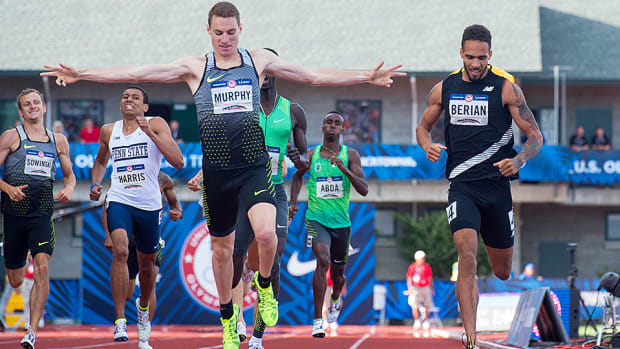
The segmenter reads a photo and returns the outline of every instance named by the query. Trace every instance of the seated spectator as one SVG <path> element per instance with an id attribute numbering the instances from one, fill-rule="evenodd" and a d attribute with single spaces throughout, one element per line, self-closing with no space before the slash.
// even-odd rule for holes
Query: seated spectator
<path id="1" fill-rule="evenodd" d="M 178 121 L 176 120 L 172 120 L 170 123 L 170 127 L 172 136 L 175 141 L 180 144 L 184 142 L 182 138 L 181 133 L 179 127 L 180 126 Z"/>
<path id="2" fill-rule="evenodd" d="M 592 150 L 606 151 L 611 149 L 610 144 L 609 138 L 605 135 L 604 129 L 601 127 L 597 127 L 595 133 L 595 134 L 592 138 L 591 142 L 591 146 Z"/>
<path id="3" fill-rule="evenodd" d="M 536 273 L 535 265 L 532 263 L 527 263 L 524 268 L 523 272 L 519 275 L 519 280 L 542 280 L 542 276 L 537 276 Z"/>
<path id="4" fill-rule="evenodd" d="M 587 140 L 584 134 L 584 129 L 582 126 L 578 126 L 576 130 L 576 132 L 570 139 L 570 146 L 571 150 L 578 152 L 584 151 L 589 149 L 588 141 Z"/>
<path id="5" fill-rule="evenodd" d="M 68 132 L 65 129 L 63 123 L 59 120 L 57 120 L 53 122 L 52 132 L 64 135 L 65 137 L 69 138 Z"/>
<path id="6" fill-rule="evenodd" d="M 98 143 L 100 134 L 100 129 L 95 125 L 92 119 L 88 118 L 84 120 L 84 126 L 80 132 L 80 141 L 83 143 Z"/>

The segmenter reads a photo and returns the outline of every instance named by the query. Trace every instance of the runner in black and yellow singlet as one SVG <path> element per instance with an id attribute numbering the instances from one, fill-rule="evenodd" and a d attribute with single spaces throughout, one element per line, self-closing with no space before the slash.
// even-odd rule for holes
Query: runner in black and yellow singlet
<path id="1" fill-rule="evenodd" d="M 462 37 L 460 54 L 463 59 L 463 68 L 456 71 L 434 86 L 429 95 L 428 106 L 416 131 L 418 144 L 426 153 L 427 158 L 434 162 L 438 160 L 443 149 L 447 152 L 446 176 L 450 182 L 447 215 L 459 255 L 459 266 L 456 291 L 467 339 L 466 348 L 477 348 L 475 323 L 478 294 L 475 278 L 477 241 L 480 234 L 486 246 L 490 263 L 496 276 L 504 280 L 510 276 L 514 241 L 514 223 L 509 180 L 517 178 L 519 168 L 538 152 L 542 144 L 542 137 L 535 120 L 525 101 L 523 94 L 511 75 L 488 64 L 491 54 L 491 33 L 483 25 L 473 25 L 466 28 Z M 439 119 L 442 109 L 446 114 L 445 145 L 431 142 L 430 132 Z M 519 155 L 513 148 L 512 120 L 528 138 Z"/>
<path id="2" fill-rule="evenodd" d="M 33 348 L 36 340 L 35 334 L 45 306 L 49 292 L 49 262 L 55 246 L 55 234 L 52 216 L 55 201 L 66 202 L 70 199 L 76 182 L 69 155 L 69 145 L 65 135 L 52 133 L 44 127 L 44 118 L 46 111 L 46 104 L 42 93 L 34 89 L 23 89 L 17 98 L 18 113 L 23 119 L 23 125 L 5 131 L 0 138 L 0 166 L 5 166 L 0 185 L 2 193 L 4 243 L 3 247 L 5 264 L 10 285 L 15 288 L 19 288 L 24 279 L 28 251 L 32 254 L 34 263 L 34 281 L 30 301 L 30 323 L 26 324 L 27 332 L 20 343 L 25 348 Z M 54 196 L 53 186 L 56 175 L 56 159 L 59 160 L 64 177 L 64 188 Z"/>
<path id="3" fill-rule="evenodd" d="M 312 248 L 317 260 L 317 266 L 313 276 L 314 316 L 312 336 L 321 338 L 325 336 L 325 326 L 322 316 L 322 310 L 326 287 L 326 274 L 329 266 L 333 287 L 327 312 L 327 321 L 331 323 L 336 322 L 342 307 L 341 292 L 345 282 L 344 272 L 348 255 L 351 226 L 349 214 L 349 197 L 351 185 L 360 194 L 364 196 L 368 194 L 368 188 L 358 152 L 340 143 L 340 137 L 344 132 L 344 118 L 339 112 L 329 112 L 323 122 L 323 144 L 309 151 L 310 161 L 309 165 L 310 177 L 307 187 L 308 197 L 308 207 L 305 218 L 305 224 L 307 232 L 307 245 Z M 293 176 L 289 214 L 292 219 L 297 211 L 297 199 L 306 170 L 297 170 Z M 290 153 L 297 152 L 293 149 Z"/>

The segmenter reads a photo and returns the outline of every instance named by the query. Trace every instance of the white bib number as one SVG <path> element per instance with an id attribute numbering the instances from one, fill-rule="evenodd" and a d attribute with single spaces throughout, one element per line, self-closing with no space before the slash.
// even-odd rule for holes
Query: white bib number
<path id="1" fill-rule="evenodd" d="M 141 188 L 146 181 L 145 165 L 141 164 L 136 164 L 134 165 L 123 166 L 117 168 L 117 179 L 119 184 L 125 189 L 130 189 Z"/>
<path id="2" fill-rule="evenodd" d="M 26 160 L 24 169 L 24 173 L 28 175 L 33 175 L 46 177 L 50 177 L 52 168 L 55 164 L 55 157 L 53 153 L 46 152 L 33 150 L 26 150 Z"/>
<path id="3" fill-rule="evenodd" d="M 453 125 L 478 126 L 484 126 L 488 125 L 488 95 L 457 94 L 450 94 L 449 108 L 450 122 Z"/>
<path id="4" fill-rule="evenodd" d="M 271 168 L 271 174 L 272 176 L 276 176 L 278 175 L 278 171 L 279 165 L 278 167 L 280 156 L 280 148 L 276 147 L 267 146 L 267 150 L 270 158 Z"/>
<path id="5" fill-rule="evenodd" d="M 343 178 L 340 176 L 336 177 L 317 177 L 316 182 L 316 194 L 317 198 L 322 199 L 326 199 L 341 198 L 344 196 L 343 183 Z"/>
<path id="6" fill-rule="evenodd" d="M 215 114 L 221 114 L 241 112 L 253 111 L 252 94 L 252 79 L 237 79 L 239 80 L 218 81 L 211 83 L 211 92 L 214 111 Z"/>

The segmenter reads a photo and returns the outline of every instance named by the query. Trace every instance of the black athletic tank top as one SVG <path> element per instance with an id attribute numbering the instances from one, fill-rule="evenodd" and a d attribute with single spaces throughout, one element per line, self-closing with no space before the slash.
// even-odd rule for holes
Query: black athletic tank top
<path id="1" fill-rule="evenodd" d="M 448 157 L 446 167 L 446 177 L 451 181 L 469 181 L 490 178 L 501 177 L 499 170 L 492 164 L 502 159 L 515 157 L 516 152 L 513 148 L 514 143 L 512 125 L 512 119 L 508 109 L 503 106 L 502 99 L 502 87 L 505 79 L 514 82 L 514 78 L 503 70 L 489 66 L 488 73 L 481 81 L 467 82 L 462 79 L 462 68 L 454 72 L 443 80 L 442 91 L 442 105 L 445 112 L 445 137 Z"/>
<path id="2" fill-rule="evenodd" d="M 239 66 L 224 70 L 217 68 L 213 52 L 206 54 L 207 60 L 203 77 L 199 88 L 194 95 L 203 154 L 203 166 L 205 170 L 215 170 L 241 168 L 267 164 L 269 157 L 266 150 L 263 132 L 259 123 L 260 101 L 260 93 L 259 78 L 249 53 L 246 49 L 237 49 L 243 63 Z"/>

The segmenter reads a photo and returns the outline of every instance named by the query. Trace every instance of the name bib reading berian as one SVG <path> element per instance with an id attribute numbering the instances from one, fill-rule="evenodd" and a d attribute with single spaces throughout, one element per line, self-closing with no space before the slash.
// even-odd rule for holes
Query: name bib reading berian
<path id="1" fill-rule="evenodd" d="M 214 112 L 216 114 L 224 114 L 229 113 L 253 111 L 252 94 L 252 79 L 237 79 L 239 80 L 218 81 L 211 83 L 211 90 Z"/>
<path id="2" fill-rule="evenodd" d="M 340 176 L 336 177 L 316 177 L 316 194 L 317 198 L 322 199 L 342 198 L 344 196 L 343 183 L 343 178 Z"/>
<path id="3" fill-rule="evenodd" d="M 450 122 L 453 125 L 488 126 L 488 95 L 456 94 L 450 94 L 449 108 Z"/>
<path id="4" fill-rule="evenodd" d="M 24 173 L 28 175 L 33 175 L 46 177 L 50 177 L 52 168 L 55 164 L 55 158 L 53 153 L 46 152 L 33 150 L 26 150 L 26 160 L 24 169 Z"/>

